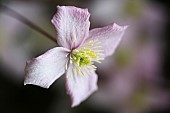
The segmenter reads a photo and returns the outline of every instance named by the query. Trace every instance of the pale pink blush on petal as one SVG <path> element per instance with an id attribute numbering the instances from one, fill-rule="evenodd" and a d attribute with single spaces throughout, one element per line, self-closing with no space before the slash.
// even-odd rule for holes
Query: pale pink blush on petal
<path id="1" fill-rule="evenodd" d="M 69 52 L 69 50 L 65 48 L 61 47 L 57 47 L 48 51 L 44 54 L 38 57 L 33 59 L 33 60 L 27 62 L 25 70 L 26 75 L 25 78 L 24 85 L 29 84 L 31 84 L 43 87 L 44 88 L 49 88 L 50 85 L 63 74 L 64 74 L 67 61 L 68 61 L 68 58 L 66 57 Z"/>
<path id="2" fill-rule="evenodd" d="M 71 101 L 72 107 L 78 106 L 80 103 L 86 99 L 94 92 L 98 89 L 97 84 L 97 79 L 98 79 L 97 75 L 92 68 L 87 68 L 85 69 L 89 71 L 87 74 L 83 69 L 79 68 L 82 72 L 83 74 L 81 77 L 78 73 L 78 71 L 76 72 L 74 72 L 75 66 L 74 64 L 70 64 L 70 65 L 67 71 L 66 76 L 66 86 L 67 94 L 71 97 Z"/>
<path id="3" fill-rule="evenodd" d="M 85 41 L 87 42 L 91 40 L 98 40 L 100 43 L 101 48 L 99 49 L 104 50 L 103 55 L 104 53 L 104 57 L 106 57 L 112 55 L 119 44 L 122 38 L 124 33 L 128 26 L 120 26 L 115 23 L 114 23 L 112 24 L 111 24 L 107 26 L 101 28 L 97 28 L 90 30 L 89 36 L 87 40 Z"/>
<path id="4" fill-rule="evenodd" d="M 72 50 L 73 49 L 79 46 L 83 40 L 88 37 L 90 24 L 89 19 L 90 15 L 87 9 L 83 9 L 72 6 L 57 6 L 57 12 L 54 16 L 52 20 L 51 20 L 56 29 L 57 33 L 57 40 L 59 44 L 59 45 Z"/>

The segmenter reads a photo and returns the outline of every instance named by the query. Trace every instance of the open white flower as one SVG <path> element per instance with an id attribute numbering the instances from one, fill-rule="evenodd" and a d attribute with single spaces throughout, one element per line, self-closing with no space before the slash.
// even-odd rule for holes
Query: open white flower
<path id="1" fill-rule="evenodd" d="M 120 26 L 114 23 L 105 27 L 93 29 L 89 31 L 90 24 L 89 19 L 90 15 L 87 9 L 83 9 L 72 6 L 57 6 L 57 12 L 54 16 L 52 20 L 57 32 L 57 39 L 58 44 L 62 47 L 56 47 L 48 51 L 44 54 L 27 62 L 26 69 L 26 75 L 24 84 L 32 84 L 47 88 L 57 79 L 66 72 L 66 82 L 67 94 L 71 97 L 72 103 L 72 107 L 79 105 L 79 104 L 95 91 L 97 90 L 97 76 L 95 72 L 96 68 L 94 65 L 94 62 L 99 62 L 107 56 L 112 55 L 118 45 L 127 26 Z"/>

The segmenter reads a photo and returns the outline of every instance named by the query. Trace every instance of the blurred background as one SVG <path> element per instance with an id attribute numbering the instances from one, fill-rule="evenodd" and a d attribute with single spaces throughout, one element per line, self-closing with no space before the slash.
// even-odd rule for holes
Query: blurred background
<path id="1" fill-rule="evenodd" d="M 0 0 L 0 79 L 0 113 L 170 113 L 170 50 L 170 28 L 168 7 L 169 7 L 168 1 L 160 0 Z M 29 85 L 25 86 L 23 85 L 24 77 L 24 70 L 26 61 L 42 54 L 51 48 L 55 47 L 56 44 L 34 29 L 23 23 L 10 9 L 17 12 L 41 28 L 54 37 L 55 37 L 56 33 L 51 21 L 52 16 L 55 14 L 57 5 L 72 5 L 84 8 L 88 8 L 91 15 L 90 19 L 91 23 L 91 29 L 94 28 L 104 26 L 114 22 L 120 25 L 130 25 L 114 55 L 105 59 L 102 64 L 95 64 L 98 66 L 97 71 L 99 78 L 98 84 L 99 89 L 86 100 L 76 108 L 71 108 L 69 102 L 69 98 L 66 94 L 64 83 L 64 77 L 62 77 L 56 81 L 49 89 L 44 89 L 37 86 Z"/>

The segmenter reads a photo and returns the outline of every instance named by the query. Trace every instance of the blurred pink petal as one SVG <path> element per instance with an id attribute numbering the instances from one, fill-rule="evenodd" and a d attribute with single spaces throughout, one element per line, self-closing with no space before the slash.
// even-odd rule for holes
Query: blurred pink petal
<path id="1" fill-rule="evenodd" d="M 57 35 L 57 41 L 59 44 L 59 45 L 69 49 L 73 49 L 78 47 L 81 43 L 88 35 L 90 24 L 89 19 L 90 15 L 87 9 L 75 8 L 77 7 L 71 6 L 57 6 L 57 12 L 54 16 L 52 20 L 52 22 L 54 25 L 58 34 Z M 73 44 L 74 40 L 76 42 Z"/>
<path id="2" fill-rule="evenodd" d="M 115 23 L 114 23 L 112 24 L 111 24 L 107 26 L 100 28 L 96 28 L 91 30 L 89 34 L 89 38 L 86 40 L 100 40 L 98 41 L 102 43 L 99 45 L 103 46 L 99 49 L 104 50 L 104 55 L 105 57 L 108 56 L 112 55 L 114 52 L 116 48 L 119 44 L 125 31 L 128 26 L 120 26 Z"/>
<path id="3" fill-rule="evenodd" d="M 89 67 L 90 68 L 84 67 L 80 68 L 81 73 L 83 73 L 83 75 L 81 76 L 77 73 L 79 73 L 79 71 L 75 72 L 73 71 L 77 68 L 76 65 L 71 64 L 68 69 L 67 72 L 66 84 L 68 96 L 69 94 L 71 97 L 71 101 L 72 107 L 74 107 L 78 105 L 87 98 L 95 91 L 98 89 L 97 84 L 97 78 L 98 78 L 96 73 L 94 72 L 93 68 Z M 85 70 L 88 70 L 88 72 L 87 74 Z"/>
<path id="4" fill-rule="evenodd" d="M 66 62 L 69 60 L 66 57 L 67 53 L 68 55 L 69 50 L 62 47 L 56 47 L 58 48 L 54 48 L 48 51 L 44 54 L 36 58 L 31 60 L 32 61 L 28 61 L 26 67 L 25 72 L 26 70 L 26 75 L 24 83 L 25 85 L 28 84 L 32 84 L 40 86 L 45 88 L 49 88 L 50 85 L 63 74 L 64 74 L 65 70 Z"/>

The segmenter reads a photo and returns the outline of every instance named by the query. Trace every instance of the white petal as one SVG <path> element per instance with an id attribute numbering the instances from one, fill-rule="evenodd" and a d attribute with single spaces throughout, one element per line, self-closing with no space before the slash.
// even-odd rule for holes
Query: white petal
<path id="1" fill-rule="evenodd" d="M 91 40 L 97 40 L 101 43 L 98 45 L 93 45 L 96 46 L 100 46 L 102 47 L 98 49 L 104 50 L 104 57 L 112 55 L 119 44 L 125 31 L 127 27 L 128 26 L 120 26 L 114 23 L 114 24 L 109 25 L 101 28 L 96 28 L 91 30 L 89 34 L 89 37 L 86 41 L 86 43 L 90 41 Z"/>
<path id="2" fill-rule="evenodd" d="M 66 62 L 67 64 L 68 58 L 65 56 L 68 54 L 69 50 L 62 47 L 57 47 L 48 51 L 44 54 L 38 57 L 33 59 L 33 60 L 27 62 L 25 70 L 26 74 L 25 81 L 24 80 L 24 85 L 28 84 L 32 84 L 46 88 L 49 88 L 50 85 L 63 74 L 64 74 L 65 70 Z"/>
<path id="3" fill-rule="evenodd" d="M 82 71 L 83 75 L 81 76 L 78 71 L 74 72 L 75 68 L 76 68 L 75 65 L 71 64 L 70 64 L 69 68 L 68 68 L 66 76 L 67 76 L 66 78 L 66 82 L 67 94 L 71 97 L 72 107 L 74 107 L 78 105 L 83 101 L 89 97 L 92 93 L 98 89 L 97 84 L 97 79 L 98 79 L 97 75 L 91 67 L 85 70 L 89 71 L 88 72 L 87 74 L 86 71 L 82 69 L 79 69 Z"/>
<path id="4" fill-rule="evenodd" d="M 57 12 L 54 16 L 52 20 L 52 22 L 56 29 L 57 33 L 57 40 L 59 44 L 59 45 L 69 49 L 73 49 L 77 47 L 81 44 L 84 39 L 88 37 L 90 24 L 89 19 L 90 15 L 87 9 L 83 9 L 72 6 L 57 6 Z"/>

